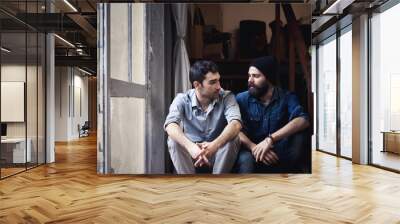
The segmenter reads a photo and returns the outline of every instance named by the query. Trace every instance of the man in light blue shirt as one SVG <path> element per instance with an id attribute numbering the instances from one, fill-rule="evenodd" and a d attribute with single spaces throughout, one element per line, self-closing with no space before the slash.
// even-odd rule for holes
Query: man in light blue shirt
<path id="1" fill-rule="evenodd" d="M 196 168 L 207 166 L 212 169 L 212 174 L 229 173 L 234 165 L 240 146 L 240 140 L 238 136 L 241 129 L 241 119 L 240 110 L 234 95 L 229 91 L 223 90 L 220 85 L 220 76 L 216 64 L 210 61 L 198 61 L 190 68 L 190 80 L 194 88 L 186 92 L 177 95 L 170 106 L 169 113 L 166 118 L 164 128 L 169 135 L 168 142 L 168 146 L 170 155 L 175 168 L 178 174 L 195 174 Z"/>

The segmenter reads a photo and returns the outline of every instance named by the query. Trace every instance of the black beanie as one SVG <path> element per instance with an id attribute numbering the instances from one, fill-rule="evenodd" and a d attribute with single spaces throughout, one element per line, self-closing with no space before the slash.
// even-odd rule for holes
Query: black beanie
<path id="1" fill-rule="evenodd" d="M 266 57 L 262 57 L 254 59 L 250 64 L 250 66 L 254 66 L 255 67 L 261 72 L 262 72 L 265 77 L 272 82 L 276 81 L 275 80 L 277 69 L 277 62 L 273 56 L 264 56 Z"/>

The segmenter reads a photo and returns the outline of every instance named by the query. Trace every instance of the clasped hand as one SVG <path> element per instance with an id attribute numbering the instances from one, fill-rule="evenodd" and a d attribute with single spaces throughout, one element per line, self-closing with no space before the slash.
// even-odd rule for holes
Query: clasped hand
<path id="1" fill-rule="evenodd" d="M 211 166 L 210 161 L 209 163 L 209 158 L 211 158 L 211 156 L 215 154 L 215 153 L 218 149 L 217 145 L 213 142 L 201 142 L 203 143 L 198 143 L 194 144 L 191 150 L 189 150 L 190 153 L 193 159 L 197 160 L 196 161 L 194 164 L 195 167 L 201 167 L 204 165 Z"/>
<path id="2" fill-rule="evenodd" d="M 251 150 L 253 155 L 255 158 L 256 162 L 262 162 L 267 165 L 271 165 L 277 163 L 277 162 L 279 159 L 275 152 L 272 150 L 273 146 L 272 142 L 268 137 L 258 144 L 253 146 Z"/>

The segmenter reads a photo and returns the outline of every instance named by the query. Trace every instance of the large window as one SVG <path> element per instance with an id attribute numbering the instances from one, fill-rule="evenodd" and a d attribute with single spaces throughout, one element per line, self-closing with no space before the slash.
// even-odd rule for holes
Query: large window
<path id="1" fill-rule="evenodd" d="M 350 25 L 339 31 L 340 36 L 334 35 L 319 44 L 317 55 L 317 113 L 318 117 L 317 128 L 317 149 L 347 158 L 352 158 L 352 30 Z"/>
<path id="2" fill-rule="evenodd" d="M 336 67 L 336 37 L 334 36 L 323 43 L 319 45 L 318 52 L 318 72 L 317 70 L 318 90 L 317 104 L 318 114 L 318 120 L 317 147 L 318 149 L 332 153 L 336 153 L 336 146 L 337 140 L 336 136 L 337 131 L 336 124 L 336 84 L 337 78 Z"/>
<path id="3" fill-rule="evenodd" d="M 345 157 L 352 158 L 352 37 L 351 26 L 349 26 L 343 30 L 342 34 L 339 39 L 340 53 L 339 61 L 340 63 L 340 108 L 340 155 Z"/>
<path id="4" fill-rule="evenodd" d="M 374 15 L 371 20 L 371 75 L 370 84 L 371 88 L 370 107 L 370 117 L 371 123 L 370 135 L 372 142 L 372 164 L 379 165 L 393 169 L 400 170 L 400 102 L 399 98 L 400 94 L 400 64 L 398 58 L 398 54 L 400 51 L 400 30 L 395 28 L 400 20 L 400 5 L 397 5 L 381 13 Z"/>
<path id="5" fill-rule="evenodd" d="M 0 87 L 1 93 L 0 106 L 1 116 L 0 173 L 0 179 L 26 170 L 37 166 L 45 162 L 45 62 L 45 35 L 36 29 L 6 13 L 0 12 L 0 44 L 1 48 L 0 67 Z M 45 1 L 21 2 L 1 1 L 0 7 L 8 7 L 17 6 L 21 12 L 35 13 L 39 13 L 43 11 L 41 7 Z"/>

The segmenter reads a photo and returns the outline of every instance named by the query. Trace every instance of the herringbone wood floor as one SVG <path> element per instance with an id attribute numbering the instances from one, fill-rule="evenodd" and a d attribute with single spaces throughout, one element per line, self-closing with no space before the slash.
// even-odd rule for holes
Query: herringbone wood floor
<path id="1" fill-rule="evenodd" d="M 0 223 L 173 223 L 343 223 L 400 223 L 400 175 L 368 166 L 351 165 L 351 162 L 318 152 L 313 152 L 313 175 L 273 175 L 188 177 L 118 176 L 97 176 L 96 171 L 96 139 L 92 137 L 65 144 L 56 144 L 56 163 L 40 167 L 4 180 L 0 181 Z"/>

